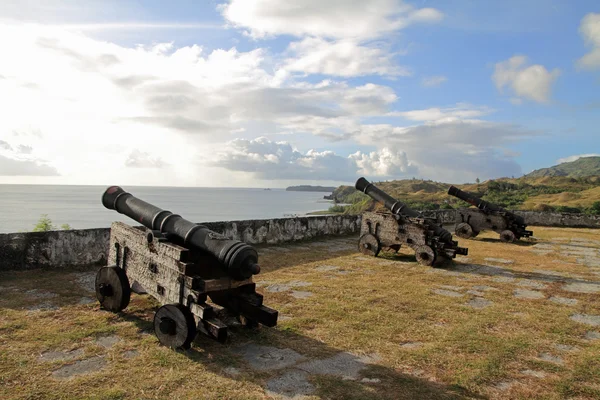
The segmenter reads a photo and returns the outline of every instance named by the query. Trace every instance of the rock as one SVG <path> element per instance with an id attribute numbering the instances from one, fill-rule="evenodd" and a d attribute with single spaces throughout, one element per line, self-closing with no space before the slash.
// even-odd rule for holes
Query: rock
<path id="1" fill-rule="evenodd" d="M 584 337 L 585 339 L 590 340 L 596 340 L 600 339 L 600 332 L 594 331 L 588 331 Z"/>
<path id="2" fill-rule="evenodd" d="M 137 357 L 139 354 L 140 353 L 136 350 L 128 350 L 122 353 L 123 357 L 127 359 L 131 359 Z"/>
<path id="3" fill-rule="evenodd" d="M 121 340 L 121 338 L 115 335 L 109 335 L 111 336 L 106 336 L 100 337 L 96 339 L 95 344 L 96 344 L 107 349 L 111 348 L 112 347 Z"/>
<path id="4" fill-rule="evenodd" d="M 577 347 L 563 344 L 555 344 L 555 346 L 554 346 L 557 350 L 564 351 L 574 352 L 580 350 Z"/>
<path id="5" fill-rule="evenodd" d="M 444 285 L 440 285 L 439 288 L 445 289 L 453 291 L 459 291 L 464 289 L 465 288 L 460 286 Z"/>
<path id="6" fill-rule="evenodd" d="M 262 346 L 253 344 L 249 344 L 238 348 L 240 354 L 250 365 L 254 370 L 264 371 L 280 369 L 289 367 L 305 359 L 305 357 L 290 349 L 285 348 L 281 349 L 269 346 Z"/>
<path id="7" fill-rule="evenodd" d="M 305 299 L 310 297 L 314 295 L 313 294 L 312 292 L 302 291 L 292 291 L 291 294 L 294 298 L 301 299 Z"/>
<path id="8" fill-rule="evenodd" d="M 97 272 L 96 271 L 92 272 L 86 272 L 73 274 L 75 277 L 75 281 L 82 290 L 89 292 L 95 292 L 95 280 Z"/>
<path id="9" fill-rule="evenodd" d="M 521 289 L 516 289 L 514 292 L 514 297 L 526 299 L 541 299 L 545 297 L 543 293 L 537 291 Z"/>
<path id="10" fill-rule="evenodd" d="M 320 266 L 315 268 L 316 271 L 323 272 L 327 272 L 336 271 L 340 269 L 340 267 L 328 265 L 324 265 L 326 266 Z"/>
<path id="11" fill-rule="evenodd" d="M 232 367 L 227 367 L 223 369 L 223 371 L 224 373 L 231 376 L 237 376 L 241 374 L 240 370 L 236 368 Z"/>
<path id="12" fill-rule="evenodd" d="M 53 376 L 60 379 L 69 378 L 77 375 L 86 374 L 99 371 L 106 365 L 106 360 L 102 357 L 98 356 L 91 358 L 87 359 L 75 362 L 75 363 L 64 366 L 52 372 Z"/>
<path id="13" fill-rule="evenodd" d="M 27 310 L 30 311 L 36 312 L 37 311 L 48 311 L 57 310 L 60 308 L 50 302 L 44 302 L 39 304 L 38 304 L 28 307 Z"/>
<path id="14" fill-rule="evenodd" d="M 415 349 L 419 348 L 423 346 L 423 343 L 421 342 L 407 342 L 400 345 L 401 348 L 410 349 Z"/>
<path id="15" fill-rule="evenodd" d="M 83 355 L 84 353 L 83 349 L 75 349 L 77 350 L 65 351 L 53 351 L 42 353 L 38 359 L 38 360 L 42 362 L 55 361 L 65 361 L 74 359 Z"/>
<path id="16" fill-rule="evenodd" d="M 435 289 L 431 291 L 437 294 L 448 297 L 462 297 L 463 295 L 462 293 L 458 293 L 453 291 L 440 289 Z"/>
<path id="17" fill-rule="evenodd" d="M 478 297 L 471 299 L 470 301 L 465 304 L 468 306 L 477 309 L 482 309 L 487 307 L 493 304 L 493 302 L 489 300 Z"/>
<path id="18" fill-rule="evenodd" d="M 485 294 L 486 293 L 474 290 L 469 290 L 465 293 L 480 297 L 483 297 Z"/>
<path id="19" fill-rule="evenodd" d="M 573 306 L 578 304 L 578 300 L 574 299 L 567 298 L 556 296 L 552 296 L 554 297 L 550 297 L 549 300 L 555 303 L 560 304 Z"/>
<path id="20" fill-rule="evenodd" d="M 540 353 L 539 359 L 545 361 L 561 365 L 565 364 L 562 358 L 557 356 L 554 356 L 548 353 L 542 353 L 541 355 Z"/>
<path id="21" fill-rule="evenodd" d="M 545 372 L 541 371 L 528 370 L 525 370 L 521 371 L 522 374 L 538 378 L 543 378 L 547 376 L 547 375 Z"/>
<path id="22" fill-rule="evenodd" d="M 367 378 L 363 378 L 361 381 L 361 383 L 380 383 L 380 379 L 376 378 L 371 379 Z"/>
<path id="23" fill-rule="evenodd" d="M 49 299 L 53 298 L 58 297 L 58 294 L 38 289 L 32 289 L 24 292 L 25 295 L 30 298 L 37 299 Z"/>
<path id="24" fill-rule="evenodd" d="M 286 372 L 282 375 L 271 379 L 266 383 L 267 392 L 272 395 L 278 395 L 282 396 L 286 399 L 293 399 L 299 396 L 309 395 L 315 391 L 315 387 L 308 380 L 308 374 L 303 371 L 293 369 Z"/>
<path id="25" fill-rule="evenodd" d="M 600 285 L 596 283 L 570 283 L 563 286 L 562 290 L 570 292 L 585 293 L 590 293 L 588 294 L 596 293 L 600 293 Z"/>
<path id="26" fill-rule="evenodd" d="M 273 284 L 266 287 L 265 290 L 269 292 L 282 292 L 289 291 L 291 287 L 285 284 Z"/>
<path id="27" fill-rule="evenodd" d="M 583 314 L 575 314 L 570 317 L 573 321 L 592 326 L 600 326 L 600 316 Z"/>
<path id="28" fill-rule="evenodd" d="M 506 276 L 498 276 L 491 279 L 495 282 L 505 283 L 509 283 L 515 281 L 515 278 Z"/>
<path id="29" fill-rule="evenodd" d="M 79 305 L 85 305 L 90 304 L 95 302 L 96 300 L 89 297 L 81 297 L 78 302 Z"/>
<path id="30" fill-rule="evenodd" d="M 485 261 L 492 262 L 492 263 L 509 264 L 513 264 L 514 262 L 514 260 L 505 259 L 499 258 L 485 258 Z"/>
<path id="31" fill-rule="evenodd" d="M 330 375 L 350 379 L 356 379 L 360 371 L 369 363 L 373 362 L 376 357 L 364 357 L 360 358 L 350 353 L 343 352 L 327 359 L 307 361 L 295 367 L 311 374 Z"/>
<path id="32" fill-rule="evenodd" d="M 302 287 L 311 286 L 312 284 L 311 282 L 299 281 L 295 280 L 288 283 L 289 286 L 292 287 Z"/>
<path id="33" fill-rule="evenodd" d="M 478 291 L 493 291 L 493 290 L 497 291 L 499 289 L 496 289 L 496 288 L 484 285 L 476 285 L 471 288 Z"/>
<path id="34" fill-rule="evenodd" d="M 277 320 L 278 322 L 287 321 L 292 319 L 292 317 L 285 315 L 283 315 L 279 314 Z"/>
<path id="35" fill-rule="evenodd" d="M 517 283 L 518 286 L 535 288 L 538 289 L 545 289 L 547 286 L 544 284 L 532 280 L 526 279 L 522 280 Z"/>

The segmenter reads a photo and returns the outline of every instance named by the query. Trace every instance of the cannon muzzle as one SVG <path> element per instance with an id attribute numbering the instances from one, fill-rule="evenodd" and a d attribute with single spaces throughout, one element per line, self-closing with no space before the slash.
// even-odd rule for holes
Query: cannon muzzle
<path id="1" fill-rule="evenodd" d="M 204 251 L 215 256 L 231 278 L 238 280 L 243 280 L 261 272 L 258 263 L 258 254 L 253 247 L 240 241 L 229 239 L 222 235 L 210 230 L 205 226 L 188 221 L 180 216 L 159 208 L 135 197 L 118 186 L 110 186 L 102 196 L 102 204 L 107 208 L 125 215 L 140 223 L 146 228 L 177 237 L 185 245 Z"/>

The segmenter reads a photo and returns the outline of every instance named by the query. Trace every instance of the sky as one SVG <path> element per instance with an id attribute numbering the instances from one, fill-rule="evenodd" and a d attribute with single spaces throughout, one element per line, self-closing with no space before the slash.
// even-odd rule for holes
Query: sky
<path id="1" fill-rule="evenodd" d="M 539 168 L 600 153 L 600 5 L 599 1 L 517 0 L 486 1 L 468 0 L 328 0 L 238 0 L 208 1 L 51 0 L 1 0 L 0 9 L 0 184 L 134 185 L 224 187 L 283 187 L 296 184 L 330 185 L 353 184 L 360 175 L 375 180 L 418 178 L 454 183 L 523 175 Z"/>

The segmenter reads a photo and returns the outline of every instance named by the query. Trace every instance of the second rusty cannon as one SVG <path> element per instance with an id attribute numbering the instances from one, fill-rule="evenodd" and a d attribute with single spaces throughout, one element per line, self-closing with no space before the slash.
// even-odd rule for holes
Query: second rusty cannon
<path id="1" fill-rule="evenodd" d="M 458 198 L 476 207 L 477 208 L 464 208 L 456 210 L 455 224 L 456 222 L 455 231 L 456 235 L 462 238 L 471 238 L 477 236 L 482 230 L 492 230 L 499 233 L 501 241 L 510 243 L 523 237 L 529 237 L 533 235 L 532 231 L 528 230 L 524 218 L 509 211 L 497 205 L 488 202 L 452 186 L 451 185 L 447 193 Z"/>
<path id="2" fill-rule="evenodd" d="M 382 249 L 389 249 L 397 252 L 403 245 L 412 248 L 415 252 L 415 257 L 420 265 L 431 266 L 445 260 L 455 258 L 457 254 L 462 255 L 468 255 L 468 248 L 458 247 L 458 242 L 453 240 L 451 233 L 446 230 L 434 219 L 425 217 L 379 189 L 363 177 L 356 181 L 355 188 L 366 194 L 386 207 L 388 211 L 378 212 L 366 212 L 362 214 L 361 229 L 361 235 L 359 241 L 359 251 L 366 255 L 377 256 Z"/>

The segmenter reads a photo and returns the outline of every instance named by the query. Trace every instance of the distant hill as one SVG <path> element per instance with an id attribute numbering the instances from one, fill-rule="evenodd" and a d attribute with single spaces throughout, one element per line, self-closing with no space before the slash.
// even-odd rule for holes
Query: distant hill
<path id="1" fill-rule="evenodd" d="M 510 209 L 568 212 L 584 212 L 596 214 L 600 213 L 600 173 L 596 176 L 574 177 L 556 176 L 509 178 L 503 178 L 470 184 L 455 184 L 454 186 L 478 196 L 485 200 Z M 458 208 L 468 206 L 465 202 L 447 194 L 450 184 L 424 180 L 411 179 L 380 182 L 373 182 L 377 187 L 416 210 L 426 210 Z M 351 204 L 344 208 L 344 212 L 351 214 L 357 214 L 369 209 L 380 208 L 369 197 L 350 186 L 340 186 L 333 192 L 333 196 L 338 203 Z"/>
<path id="2" fill-rule="evenodd" d="M 567 162 L 547 168 L 538 169 L 524 176 L 530 178 L 553 177 L 557 176 L 572 177 L 584 177 L 600 175 L 600 157 L 584 157 L 571 162 Z"/>
<path id="3" fill-rule="evenodd" d="M 331 193 L 337 188 L 335 187 L 314 186 L 308 185 L 301 185 L 297 186 L 291 186 L 286 188 L 286 191 L 293 191 L 314 192 L 322 192 Z"/>

